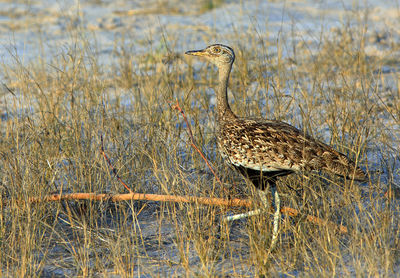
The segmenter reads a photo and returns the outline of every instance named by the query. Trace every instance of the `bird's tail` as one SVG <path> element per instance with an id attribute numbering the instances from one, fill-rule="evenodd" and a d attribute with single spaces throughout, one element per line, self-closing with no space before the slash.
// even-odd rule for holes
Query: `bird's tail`
<path id="1" fill-rule="evenodd" d="M 365 173 L 361 168 L 354 166 L 352 170 L 350 167 L 350 170 L 347 176 L 347 178 L 356 180 L 357 181 L 361 181 L 359 182 L 366 181 L 367 179 L 367 177 Z"/>

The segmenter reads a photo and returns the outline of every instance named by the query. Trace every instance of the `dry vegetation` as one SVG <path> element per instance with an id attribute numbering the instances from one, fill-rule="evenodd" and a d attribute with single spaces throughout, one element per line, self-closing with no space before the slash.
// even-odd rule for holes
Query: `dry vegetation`
<path id="1" fill-rule="evenodd" d="M 278 187 L 284 205 L 296 208 L 304 215 L 310 214 L 348 226 L 349 233 L 342 236 L 329 227 L 313 225 L 303 218 L 282 217 L 278 246 L 272 251 L 268 249 L 271 233 L 271 217 L 266 215 L 224 225 L 222 217 L 231 211 L 215 207 L 147 202 L 102 202 L 78 201 L 32 204 L 23 201 L 30 197 L 62 192 L 97 192 L 122 193 L 125 189 L 113 176 L 100 151 L 100 135 L 104 136 L 106 150 L 119 174 L 136 192 L 201 196 L 246 198 L 253 196 L 253 191 L 242 178 L 225 166 L 215 151 L 213 103 L 213 93 L 209 89 L 216 81 L 215 69 L 207 64 L 196 63 L 180 53 L 168 52 L 174 45 L 139 56 L 118 44 L 109 66 L 98 65 L 94 46 L 78 36 L 71 36 L 71 43 L 48 63 L 39 59 L 23 64 L 16 55 L 13 64 L 3 64 L 4 84 L 1 95 L 0 184 L 1 199 L 0 218 L 0 276 L 11 277 L 114 276 L 129 277 L 133 275 L 223 277 L 280 276 L 394 276 L 400 265 L 399 202 L 392 195 L 384 196 L 385 191 L 398 184 L 398 154 L 400 107 L 400 95 L 397 72 L 383 72 L 382 67 L 399 63 L 392 57 L 366 55 L 365 48 L 368 43 L 363 28 L 355 26 L 351 28 L 344 27 L 333 36 L 322 35 L 319 47 L 310 50 L 307 43 L 292 45 L 286 40 L 272 41 L 248 34 L 246 45 L 232 45 L 238 54 L 230 84 L 233 111 L 240 115 L 270 117 L 284 120 L 304 129 L 357 160 L 370 177 L 368 182 L 361 185 L 318 174 L 298 175 L 280 180 Z M 181 116 L 171 109 L 169 103 L 177 98 L 190 120 L 196 141 L 213 165 L 224 184 L 222 188 L 198 154 L 188 144 L 189 138 Z M 289 58 L 281 55 L 282 50 L 290 47 L 295 52 Z M 393 51 L 398 50 L 398 45 L 392 44 Z M 192 49 L 189 45 L 180 48 Z"/>

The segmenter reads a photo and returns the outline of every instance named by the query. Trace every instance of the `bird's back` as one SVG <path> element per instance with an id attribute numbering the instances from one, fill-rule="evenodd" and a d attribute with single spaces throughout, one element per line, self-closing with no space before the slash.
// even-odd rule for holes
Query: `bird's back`
<path id="1" fill-rule="evenodd" d="M 327 145 L 306 135 L 305 133 L 286 123 L 278 121 L 261 121 L 248 119 L 234 118 L 219 122 L 218 144 L 219 149 L 223 157 L 230 163 L 237 167 L 260 171 L 266 174 L 271 173 L 276 173 L 282 175 L 304 170 L 309 171 L 320 170 L 341 176 L 357 180 L 365 180 L 365 173 L 355 165 L 355 163 L 346 156 Z"/>

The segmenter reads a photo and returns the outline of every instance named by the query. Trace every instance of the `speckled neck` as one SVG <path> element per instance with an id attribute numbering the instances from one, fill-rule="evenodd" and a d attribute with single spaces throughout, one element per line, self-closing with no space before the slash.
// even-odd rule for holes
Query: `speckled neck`
<path id="1" fill-rule="evenodd" d="M 223 64 L 217 65 L 219 70 L 219 82 L 218 86 L 216 90 L 217 100 L 217 120 L 219 123 L 236 117 L 232 111 L 229 105 L 227 94 L 227 90 L 230 72 L 232 67 L 232 63 L 228 64 Z"/>

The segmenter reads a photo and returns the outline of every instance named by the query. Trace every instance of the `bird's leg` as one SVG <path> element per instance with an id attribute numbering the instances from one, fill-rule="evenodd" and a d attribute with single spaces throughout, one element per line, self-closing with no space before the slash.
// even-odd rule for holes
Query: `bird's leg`
<path id="1" fill-rule="evenodd" d="M 280 211 L 280 199 L 276 186 L 275 182 L 269 182 L 270 185 L 272 197 L 272 207 L 273 205 L 275 211 L 273 217 L 273 231 L 271 241 L 270 249 L 272 250 L 275 246 L 277 242 L 278 238 L 278 233 L 280 217 L 281 216 Z M 259 195 L 264 205 L 264 207 L 268 212 L 269 206 L 269 204 L 266 196 L 266 192 L 263 190 L 259 190 Z"/>
<path id="2" fill-rule="evenodd" d="M 280 198 L 278 193 L 276 189 L 276 185 L 274 183 L 271 187 L 271 192 L 273 196 L 273 206 L 275 210 L 273 218 L 274 219 L 273 224 L 273 232 L 272 236 L 270 249 L 273 249 L 277 242 L 278 238 L 278 232 L 280 217 L 281 216 L 280 209 Z"/>
<path id="3" fill-rule="evenodd" d="M 226 222 L 234 221 L 237 220 L 242 219 L 253 216 L 258 215 L 261 213 L 262 209 L 258 209 L 244 213 L 234 215 L 225 217 L 224 220 Z M 261 190 L 257 190 L 261 199 L 262 203 L 268 208 L 268 201 L 265 194 L 266 194 L 265 191 Z"/>
<path id="4" fill-rule="evenodd" d="M 233 221 L 237 220 L 242 219 L 253 216 L 258 215 L 262 212 L 262 209 L 258 209 L 244 213 L 234 215 L 225 217 L 224 220 L 226 222 Z M 263 190 L 257 190 L 258 193 L 263 205 L 265 210 L 268 211 L 268 201 L 266 196 L 266 192 Z"/>
<path id="5" fill-rule="evenodd" d="M 281 216 L 280 209 L 280 198 L 277 190 L 276 189 L 276 183 L 271 184 L 272 202 L 275 211 L 273 217 L 273 228 L 270 249 L 272 250 L 275 246 L 278 240 L 278 233 L 280 217 Z M 263 190 L 258 190 L 260 198 L 265 208 L 255 210 L 245 213 L 225 217 L 224 221 L 227 222 L 241 219 L 260 214 L 262 211 L 264 209 L 268 211 L 269 205 L 266 195 L 266 192 Z"/>
<path id="6" fill-rule="evenodd" d="M 225 217 L 224 220 L 224 222 L 228 222 L 238 220 L 252 216 L 257 215 L 261 213 L 261 209 L 258 209 L 244 213 L 234 215 Z"/>

